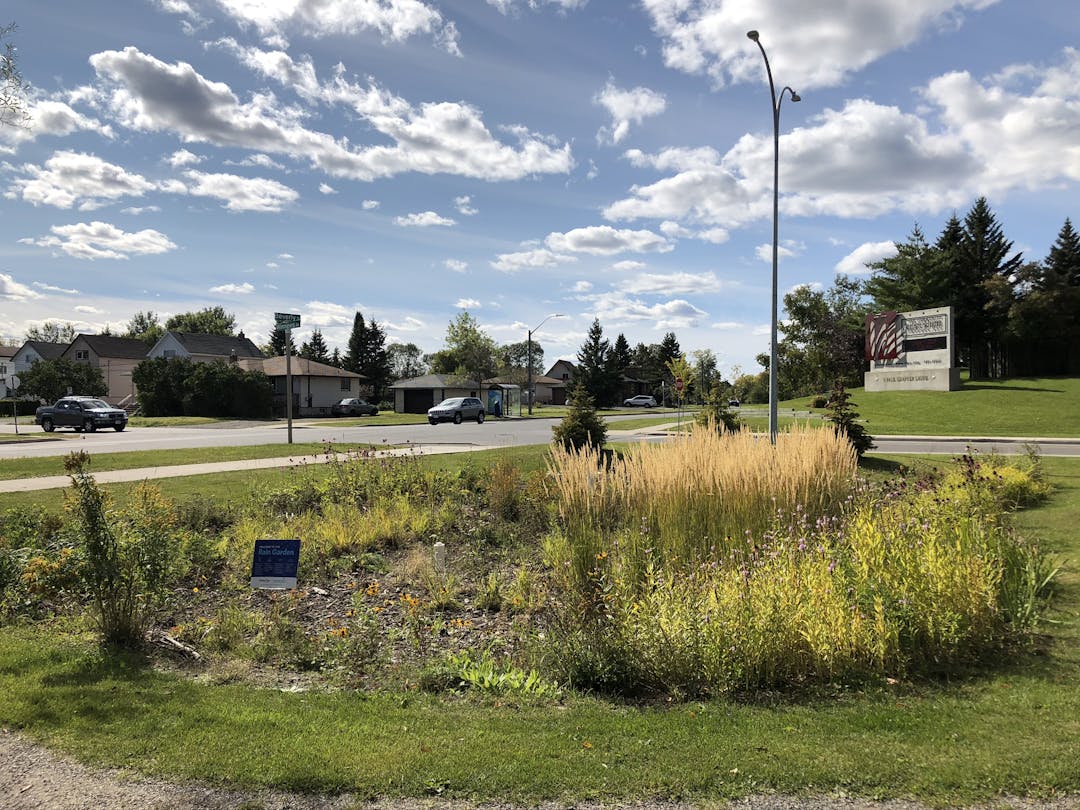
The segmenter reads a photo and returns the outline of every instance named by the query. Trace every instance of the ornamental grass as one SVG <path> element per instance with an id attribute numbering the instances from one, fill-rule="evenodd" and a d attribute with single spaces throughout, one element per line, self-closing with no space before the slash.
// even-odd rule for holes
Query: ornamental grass
<path id="1" fill-rule="evenodd" d="M 985 476 L 950 476 L 946 485 L 896 486 L 886 491 L 858 485 L 851 444 L 829 431 L 795 430 L 779 436 L 777 445 L 745 435 L 700 431 L 669 445 L 643 445 L 605 467 L 595 454 L 556 452 L 551 466 L 561 517 L 559 533 L 549 541 L 548 552 L 566 594 L 553 630 L 555 669 L 565 683 L 604 691 L 724 693 L 804 683 L 951 671 L 979 661 L 1022 635 L 1038 617 L 1038 605 L 1050 577 L 1042 552 L 1009 532 L 997 490 Z"/>

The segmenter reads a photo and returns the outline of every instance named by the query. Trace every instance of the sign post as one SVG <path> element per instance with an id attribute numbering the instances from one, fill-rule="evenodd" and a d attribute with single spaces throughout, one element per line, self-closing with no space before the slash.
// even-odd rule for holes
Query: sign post
<path id="1" fill-rule="evenodd" d="M 301 319 L 300 314 L 284 313 L 275 313 L 275 323 L 276 331 L 286 332 L 285 348 L 286 368 L 286 407 L 288 443 L 293 444 L 292 406 L 293 396 L 291 368 L 291 357 L 290 346 L 291 330 L 300 327 Z"/>
<path id="2" fill-rule="evenodd" d="M 18 399 L 14 396 L 12 397 L 13 405 L 13 418 L 16 435 L 19 433 L 18 422 Z M 7 386 L 13 392 L 17 390 L 20 384 L 20 380 L 18 376 L 13 373 L 8 379 Z"/>
<path id="3" fill-rule="evenodd" d="M 677 430 L 681 431 L 682 401 L 682 395 L 684 388 L 684 380 L 680 377 L 675 377 L 674 386 L 677 396 L 679 410 L 677 422 Z"/>
<path id="4" fill-rule="evenodd" d="M 251 575 L 251 588 L 278 590 L 296 589 L 300 547 L 300 539 L 256 539 L 255 543 Z"/>

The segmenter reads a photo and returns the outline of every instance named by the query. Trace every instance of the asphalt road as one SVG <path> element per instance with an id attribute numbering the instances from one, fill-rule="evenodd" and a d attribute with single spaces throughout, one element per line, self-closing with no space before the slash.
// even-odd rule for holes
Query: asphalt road
<path id="1" fill-rule="evenodd" d="M 59 431 L 51 435 L 66 437 L 60 441 L 0 443 L 0 458 L 34 457 L 63 455 L 79 448 L 98 453 L 146 450 L 287 443 L 287 426 L 283 423 L 219 423 L 213 426 L 185 427 L 128 428 L 125 432 L 103 431 L 87 434 Z M 294 424 L 293 437 L 296 443 L 320 442 L 382 444 L 398 446 L 409 445 L 471 444 L 480 447 L 499 447 L 548 443 L 557 420 L 549 419 L 488 419 L 482 426 L 474 423 L 429 425 L 367 426 L 346 427 L 332 420 L 298 422 Z M 964 437 L 912 437 L 876 437 L 877 452 L 958 455 L 971 446 L 979 451 L 1003 454 L 1024 453 L 1027 445 L 1035 446 L 1045 456 L 1080 456 L 1080 439 Z M 642 418 L 641 412 L 608 418 L 612 428 L 616 432 L 620 421 Z M 20 433 L 42 436 L 40 426 L 20 424 Z M 0 435 L 14 432 L 11 425 L 2 425 Z M 641 435 L 637 438 L 659 438 Z"/>

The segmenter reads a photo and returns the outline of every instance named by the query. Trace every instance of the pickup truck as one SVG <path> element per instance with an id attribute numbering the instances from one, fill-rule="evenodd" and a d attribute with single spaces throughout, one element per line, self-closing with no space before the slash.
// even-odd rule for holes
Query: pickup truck
<path id="1" fill-rule="evenodd" d="M 40 424 L 45 432 L 51 432 L 58 427 L 71 427 L 77 432 L 93 432 L 100 428 L 112 428 L 119 433 L 127 427 L 128 415 L 123 409 L 115 408 L 98 398 L 83 396 L 68 396 L 60 399 L 51 406 L 42 406 L 35 411 L 35 424 Z"/>

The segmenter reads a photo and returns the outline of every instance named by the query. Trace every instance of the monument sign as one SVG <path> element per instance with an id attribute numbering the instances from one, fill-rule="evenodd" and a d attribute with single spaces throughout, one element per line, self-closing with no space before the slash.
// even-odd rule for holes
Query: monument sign
<path id="1" fill-rule="evenodd" d="M 928 390 L 948 391 L 960 389 L 959 369 L 953 363 L 953 352 L 955 331 L 952 306 L 899 313 L 887 312 L 868 315 L 866 319 L 866 359 L 870 361 L 870 370 L 864 374 L 865 391 L 883 391 Z"/>

